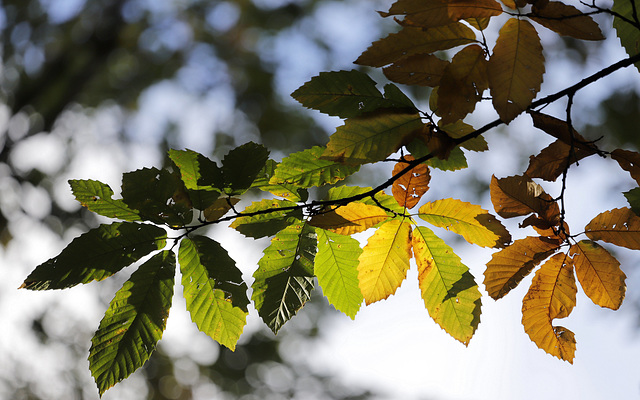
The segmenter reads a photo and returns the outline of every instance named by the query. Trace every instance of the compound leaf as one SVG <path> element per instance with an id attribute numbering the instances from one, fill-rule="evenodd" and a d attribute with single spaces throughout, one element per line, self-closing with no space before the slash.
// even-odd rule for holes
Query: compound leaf
<path id="1" fill-rule="evenodd" d="M 137 212 L 131 209 L 120 199 L 112 199 L 114 193 L 112 189 L 107 185 L 101 182 L 93 180 L 69 180 L 72 191 L 76 199 L 85 207 L 91 211 L 103 216 L 111 218 L 116 218 L 128 221 L 138 221 L 141 219 Z"/>

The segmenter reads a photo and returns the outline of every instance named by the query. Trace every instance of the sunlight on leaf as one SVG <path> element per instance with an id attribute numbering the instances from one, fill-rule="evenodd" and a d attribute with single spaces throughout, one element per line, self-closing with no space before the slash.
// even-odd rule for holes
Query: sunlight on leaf
<path id="1" fill-rule="evenodd" d="M 320 158 L 325 150 L 323 147 L 315 146 L 309 149 L 291 154 L 283 159 L 276 169 L 274 175 L 269 182 L 271 184 L 291 184 L 299 187 L 308 188 L 314 186 L 321 186 L 335 183 L 346 178 L 359 170 L 359 166 L 351 166 Z"/>
<path id="2" fill-rule="evenodd" d="M 490 193 L 492 202 L 497 213 L 504 218 L 510 218 L 518 216 L 523 216 L 535 213 L 543 219 L 553 223 L 559 220 L 560 210 L 556 202 L 545 192 L 541 186 L 534 182 L 528 176 L 514 176 L 498 179 L 493 175 L 490 187 Z"/>
<path id="3" fill-rule="evenodd" d="M 423 164 L 418 164 L 395 181 L 392 186 L 392 193 L 399 205 L 407 209 L 410 209 L 417 205 L 421 198 L 429 188 L 428 184 L 430 180 L 430 174 L 427 166 Z M 398 174 L 409 165 L 404 162 L 397 162 L 394 167 L 392 174 L 394 176 Z M 403 158 L 407 161 L 413 161 L 416 159 L 409 155 Z"/>
<path id="4" fill-rule="evenodd" d="M 114 218 L 130 221 L 138 221 L 141 219 L 137 212 L 131 209 L 120 199 L 112 199 L 114 193 L 112 189 L 107 185 L 101 182 L 93 180 L 68 180 L 76 200 L 89 210 L 105 217 Z"/>
<path id="5" fill-rule="evenodd" d="M 589 222 L 585 228 L 585 232 L 588 237 L 593 240 L 600 240 L 631 249 L 640 250 L 640 218 L 630 208 L 619 208 L 601 213 Z"/>

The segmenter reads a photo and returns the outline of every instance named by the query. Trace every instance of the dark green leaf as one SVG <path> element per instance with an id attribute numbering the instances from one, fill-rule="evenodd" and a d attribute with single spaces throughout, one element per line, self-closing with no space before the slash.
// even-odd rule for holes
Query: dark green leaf
<path id="1" fill-rule="evenodd" d="M 248 142 L 230 151 L 224 158 L 222 162 L 222 168 L 225 184 L 224 190 L 227 195 L 239 195 L 245 192 L 252 184 L 265 165 L 268 159 L 269 151 L 263 146 L 252 142 Z"/>
<path id="2" fill-rule="evenodd" d="M 214 162 L 200 154 L 191 150 L 170 150 L 168 155 L 179 169 L 182 180 L 189 194 L 193 207 L 200 210 L 204 210 L 215 202 L 219 196 L 223 186 L 222 173 Z M 204 179 L 201 170 L 208 171 L 206 179 Z M 202 185 L 206 180 L 212 184 Z"/>
<path id="3" fill-rule="evenodd" d="M 297 313 L 310 298 L 310 294 L 314 286 L 314 272 L 313 267 L 316 250 L 316 237 L 314 228 L 303 223 L 289 226 L 277 234 L 271 241 L 271 245 L 264 250 L 264 255 L 259 262 L 259 267 L 253 275 L 254 279 L 252 300 L 260 316 L 273 332 L 277 333 L 280 328 Z"/>
<path id="4" fill-rule="evenodd" d="M 632 211 L 637 215 L 640 216 L 640 188 L 635 188 L 623 193 L 631 207 Z"/>
<path id="5" fill-rule="evenodd" d="M 274 160 L 268 159 L 263 169 L 258 174 L 251 186 L 253 188 L 269 192 L 277 196 L 285 198 L 286 200 L 295 201 L 306 201 L 308 197 L 308 193 L 305 189 L 297 187 L 294 185 L 283 183 L 277 183 L 273 184 L 269 183 L 274 174 L 278 164 Z"/>
<path id="6" fill-rule="evenodd" d="M 266 199 L 258 202 L 254 202 L 241 213 L 249 216 L 237 217 L 230 226 L 246 236 L 255 238 L 259 238 L 273 235 L 290 225 L 296 223 L 300 223 L 302 218 L 302 210 L 279 210 L 280 208 L 297 206 L 291 201 L 272 199 L 273 200 Z M 274 210 L 271 212 L 261 213 L 256 215 L 249 215 L 267 210 Z"/>
<path id="7" fill-rule="evenodd" d="M 323 147 L 315 146 L 310 149 L 291 154 L 283 159 L 276 169 L 274 175 L 269 182 L 272 184 L 292 184 L 300 187 L 307 188 L 313 186 L 322 186 L 328 184 L 333 184 L 343 179 L 359 170 L 359 166 L 351 166 L 320 158 L 324 151 Z"/>
<path id="8" fill-rule="evenodd" d="M 162 336 L 171 305 L 173 293 L 175 270 L 175 257 L 172 251 L 166 250 L 155 255 L 138 269 L 115 295 L 108 308 L 92 340 L 89 356 L 90 369 L 101 395 L 108 389 L 129 376 L 147 361 Z"/>
<path id="9" fill-rule="evenodd" d="M 435 156 L 425 162 L 425 164 L 438 169 L 446 171 L 453 171 L 463 169 L 468 167 L 467 161 L 463 151 L 459 147 L 455 147 L 451 151 L 448 158 L 445 161 Z M 417 159 L 427 155 L 430 151 L 424 141 L 418 138 L 413 140 L 408 144 L 406 146 L 407 150 Z"/>
<path id="10" fill-rule="evenodd" d="M 101 182 L 93 180 L 69 180 L 72 191 L 76 199 L 86 208 L 100 215 L 111 218 L 116 218 L 128 221 L 139 221 L 140 217 L 136 211 L 132 210 L 120 199 L 111 199 L 114 193 L 109 186 Z"/>
<path id="11" fill-rule="evenodd" d="M 403 107 L 407 108 L 407 112 L 416 111 L 418 111 L 414 104 L 408 96 L 399 89 L 396 85 L 390 83 L 385 85 L 384 90 L 384 97 L 389 100 L 394 102 Z"/>
<path id="12" fill-rule="evenodd" d="M 640 31 L 631 24 L 617 17 L 614 16 L 613 25 L 620 40 L 628 55 L 633 56 L 639 52 L 640 48 Z M 614 0 L 612 10 L 615 12 L 631 21 L 634 21 L 633 14 L 633 9 L 640 10 L 640 1 L 636 0 Z M 640 71 L 640 63 L 636 63 L 635 65 Z"/>
<path id="13" fill-rule="evenodd" d="M 63 289 L 82 283 L 102 280 L 112 275 L 155 250 L 163 248 L 166 244 L 167 235 L 165 230 L 156 226 L 129 222 L 123 222 L 104 225 L 83 234 L 72 241 L 57 257 L 53 258 L 38 266 L 25 280 L 22 287 L 32 290 Z"/>

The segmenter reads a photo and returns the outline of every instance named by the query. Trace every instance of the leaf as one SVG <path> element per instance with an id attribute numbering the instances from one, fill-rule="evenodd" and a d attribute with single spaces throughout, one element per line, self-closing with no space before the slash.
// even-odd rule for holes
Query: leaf
<path id="1" fill-rule="evenodd" d="M 156 226 L 129 222 L 105 224 L 89 231 L 76 238 L 56 257 L 50 259 L 37 267 L 25 280 L 21 287 L 32 290 L 64 289 L 82 283 L 88 283 L 95 280 L 100 281 L 114 274 L 155 250 L 162 249 L 166 244 L 167 235 L 165 230 Z"/>
<path id="2" fill-rule="evenodd" d="M 97 385 L 100 396 L 108 389 L 129 376 L 149 359 L 164 331 L 172 300 L 175 274 L 175 256 L 169 249 L 157 254 L 139 267 L 116 293 L 107 310 L 92 340 L 92 345 L 89 351 L 89 367 Z"/>
<path id="3" fill-rule="evenodd" d="M 450 335 L 467 346 L 480 321 L 481 294 L 469 270 L 447 244 L 426 227 L 417 227 L 412 233 L 412 246 L 419 272 L 419 284 L 425 305 L 431 317 Z"/>
<path id="4" fill-rule="evenodd" d="M 374 192 L 371 187 L 345 186 L 339 186 L 329 189 L 326 199 L 330 201 L 334 201 L 349 198 Z M 375 201 L 368 195 L 355 201 L 372 206 L 380 206 L 384 208 L 400 214 L 403 213 L 403 208 L 399 206 L 394 198 L 386 194 L 382 191 L 375 193 Z"/>
<path id="5" fill-rule="evenodd" d="M 556 1 L 549 1 L 544 7 L 539 9 L 535 7 L 533 9 L 533 15 L 530 16 L 531 19 L 549 29 L 563 36 L 569 36 L 577 39 L 586 40 L 603 40 L 604 37 L 597 23 L 589 15 L 585 15 L 579 10 L 573 6 Z"/>
<path id="6" fill-rule="evenodd" d="M 466 23 L 467 22 L 473 27 L 481 31 L 485 30 L 488 26 L 490 22 L 490 18 L 489 17 L 485 17 L 483 18 L 465 18 Z"/>
<path id="7" fill-rule="evenodd" d="M 287 227 L 278 233 L 271 241 L 271 245 L 264 250 L 264 255 L 258 263 L 259 267 L 253 275 L 254 279 L 252 299 L 260 316 L 273 332 L 277 333 L 281 327 L 297 313 L 309 299 L 311 291 L 314 287 L 314 259 L 316 251 L 316 236 L 313 228 L 305 224 L 295 224 Z"/>
<path id="8" fill-rule="evenodd" d="M 404 108 L 406 104 L 396 102 L 384 97 L 376 87 L 376 83 L 365 73 L 355 70 L 350 71 L 322 72 L 292 93 L 292 97 L 308 108 L 315 109 L 326 114 L 343 118 L 350 118 L 359 116 L 365 113 L 374 111 L 380 108 Z"/>
<path id="9" fill-rule="evenodd" d="M 269 183 L 272 184 L 292 184 L 300 187 L 307 188 L 313 186 L 322 186 L 328 184 L 333 184 L 351 175 L 359 170 L 359 166 L 351 166 L 320 158 L 325 149 L 319 146 L 315 146 L 310 149 L 291 154 L 283 159 L 276 169 L 274 174 Z"/>
<path id="10" fill-rule="evenodd" d="M 282 197 L 287 200 L 295 202 L 300 201 L 306 201 L 308 195 L 305 190 L 294 185 L 283 183 L 279 183 L 271 184 L 270 181 L 274 175 L 278 164 L 274 160 L 268 159 L 265 165 L 256 177 L 251 186 L 251 188 L 256 188 L 260 190 L 267 191 L 277 196 Z"/>
<path id="11" fill-rule="evenodd" d="M 640 188 L 635 188 L 623 193 L 630 205 L 632 210 L 636 215 L 640 215 Z"/>
<path id="12" fill-rule="evenodd" d="M 196 152 L 188 149 L 183 151 L 173 149 L 169 151 L 169 156 L 180 171 L 181 178 L 188 192 L 194 207 L 200 210 L 204 210 L 216 201 L 224 187 L 222 173 L 215 162 Z M 209 184 L 204 184 L 205 179 Z M 206 180 L 203 174 L 207 175 Z"/>
<path id="13" fill-rule="evenodd" d="M 621 168 L 630 173 L 631 177 L 640 185 L 640 153 L 621 149 L 616 149 L 611 153 L 611 157 L 618 162 Z"/>
<path id="14" fill-rule="evenodd" d="M 373 43 L 355 62 L 356 64 L 377 67 L 382 67 L 412 55 L 426 53 L 431 53 L 474 42 L 476 37 L 473 31 L 464 24 L 458 22 L 426 30 L 416 27 L 407 26 L 397 33 L 391 34 L 384 38 Z"/>
<path id="15" fill-rule="evenodd" d="M 469 113 L 473 111 L 483 92 L 488 88 L 487 63 L 484 50 L 479 45 L 473 44 L 464 48 L 454 56 L 450 64 L 446 67 L 441 79 L 437 104 L 438 115 L 442 116 L 442 125 L 450 124 L 462 119 Z"/>
<path id="16" fill-rule="evenodd" d="M 418 216 L 422 219 L 436 226 L 443 228 L 460 235 L 470 243 L 485 247 L 503 247 L 511 241 L 510 235 L 501 223 L 487 211 L 482 209 L 480 206 L 454 199 L 444 199 L 427 203 L 420 207 Z"/>
<path id="17" fill-rule="evenodd" d="M 122 187 L 122 193 L 123 201 L 131 208 L 138 211 L 141 218 L 158 224 L 167 224 L 172 227 L 184 226 L 192 221 L 192 205 L 183 182 L 180 177 L 164 169 L 160 170 L 156 168 L 145 168 L 123 174 Z"/>
<path id="18" fill-rule="evenodd" d="M 539 269 L 534 277 L 530 288 L 523 300 L 522 312 L 523 316 L 522 321 L 525 331 L 538 347 L 548 353 L 572 364 L 576 348 L 574 334 L 569 330 L 560 326 L 552 327 L 552 320 L 556 318 L 563 318 L 569 315 L 576 303 L 576 294 L 577 290 L 573 273 L 573 267 L 565 254 L 556 254 Z"/>
<path id="19" fill-rule="evenodd" d="M 519 284 L 521 280 L 529 274 L 537 265 L 559 249 L 560 244 L 558 241 L 542 237 L 526 237 L 526 238 L 514 241 L 512 244 L 493 254 L 492 258 L 486 265 L 484 284 L 487 292 L 495 300 L 500 299 Z"/>
<path id="20" fill-rule="evenodd" d="M 375 162 L 382 160 L 399 149 L 409 135 L 422 126 L 421 117 L 417 114 L 400 114 L 388 113 L 352 119 L 348 119 L 331 137 L 326 149 L 321 158 L 350 165 L 356 165 Z"/>
<path id="21" fill-rule="evenodd" d="M 430 54 L 416 54 L 399 60 L 383 69 L 384 75 L 390 80 L 402 84 L 435 87 L 439 85 L 441 77 L 445 69 L 449 62 L 442 60 L 435 56 Z"/>
<path id="22" fill-rule="evenodd" d="M 391 83 L 389 83 L 384 86 L 384 94 L 385 98 L 395 102 L 399 105 L 404 106 L 404 112 L 411 113 L 419 110 L 415 106 L 411 99 L 405 94 L 395 85 Z"/>
<path id="23" fill-rule="evenodd" d="M 252 184 L 265 165 L 268 159 L 269 151 L 263 146 L 252 142 L 248 142 L 230 151 L 222 160 L 222 171 L 225 183 L 224 192 L 228 195 L 239 195 L 245 192 Z"/>
<path id="24" fill-rule="evenodd" d="M 518 9 L 517 8 L 516 4 L 514 0 L 501 0 L 502 3 L 506 6 L 514 10 Z"/>
<path id="25" fill-rule="evenodd" d="M 583 240 L 572 246 L 570 252 L 573 258 L 576 274 L 579 281 L 586 295 L 596 304 L 600 306 L 616 310 L 620 307 L 625 296 L 626 288 L 625 282 L 626 276 L 620 268 L 620 264 L 606 249 L 594 242 Z"/>
<path id="26" fill-rule="evenodd" d="M 438 121 L 440 130 L 444 131 L 449 136 L 455 140 L 476 131 L 474 127 L 461 121 L 457 121 L 451 124 L 440 126 L 442 120 Z M 463 142 L 460 146 L 468 150 L 481 152 L 489 149 L 486 141 L 482 135 Z"/>
<path id="27" fill-rule="evenodd" d="M 342 235 L 351 235 L 355 233 L 362 232 L 383 222 L 392 217 L 383 209 L 377 206 L 356 202 L 351 202 L 343 206 L 339 206 L 328 212 L 314 216 L 309 224 Z"/>
<path id="28" fill-rule="evenodd" d="M 493 99 L 493 105 L 503 122 L 509 123 L 529 106 L 539 90 L 545 69 L 541 43 L 535 28 L 528 21 L 515 18 L 510 18 L 500 30 L 499 35 L 488 64 L 488 74 L 491 94 Z"/>
<path id="29" fill-rule="evenodd" d="M 614 16 L 613 25 L 622 45 L 629 56 L 634 56 L 640 52 L 640 32 L 636 27 L 617 16 Z M 613 3 L 612 11 L 624 18 L 631 21 L 635 21 L 634 16 L 634 10 L 640 10 L 640 2 L 636 0 L 615 0 Z M 635 65 L 640 72 L 640 63 L 636 63 Z"/>
<path id="30" fill-rule="evenodd" d="M 363 300 L 363 297 L 359 287 L 357 266 L 359 257 L 362 251 L 357 240 L 352 238 L 321 229 L 317 229 L 318 252 L 315 258 L 314 270 L 324 294 L 334 307 L 354 320 Z"/>
<path id="31" fill-rule="evenodd" d="M 419 201 L 424 194 L 429 189 L 428 184 L 430 180 L 430 174 L 427 166 L 423 164 L 418 164 L 395 181 L 392 186 L 392 192 L 394 197 L 400 206 L 407 209 L 413 208 Z M 397 162 L 391 175 L 396 176 L 409 165 L 405 162 Z M 410 155 L 404 157 L 405 161 L 412 161 L 416 160 Z"/>
<path id="32" fill-rule="evenodd" d="M 198 329 L 233 351 L 246 323 L 246 318 L 248 314 L 247 306 L 249 302 L 247 295 L 247 287 L 242 278 L 242 274 L 226 251 L 218 242 L 203 236 L 196 236 L 192 238 L 184 238 L 180 244 L 178 258 L 180 265 L 186 305 L 193 322 L 197 325 Z"/>
<path id="33" fill-rule="evenodd" d="M 578 148 L 573 148 L 560 140 L 556 140 L 541 151 L 538 155 L 530 157 L 529 165 L 525 174 L 531 178 L 540 178 L 549 181 L 554 181 L 564 173 L 571 165 L 594 153 Z"/>
<path id="34" fill-rule="evenodd" d="M 536 213 L 545 220 L 555 224 L 560 219 L 560 211 L 556 202 L 544 191 L 542 187 L 534 182 L 526 176 L 514 176 L 498 179 L 493 175 L 490 187 L 491 200 L 498 215 L 504 218 L 509 218 Z"/>
<path id="35" fill-rule="evenodd" d="M 598 149 L 592 144 L 594 143 L 588 141 L 582 136 L 565 121 L 536 111 L 528 111 L 532 118 L 533 123 L 536 128 L 540 129 L 551 136 L 556 138 L 568 145 L 573 146 L 583 152 L 590 154 L 596 153 Z"/>
<path id="36" fill-rule="evenodd" d="M 427 28 L 431 28 L 449 24 L 466 18 L 489 17 L 499 15 L 503 12 L 499 3 L 494 0 L 458 0 L 454 1 L 438 0 L 425 1 L 415 0 L 399 0 L 392 5 L 388 13 L 382 13 L 383 16 L 398 15 L 406 15 L 406 19 L 412 23 Z"/>
<path id="37" fill-rule="evenodd" d="M 600 240 L 620 246 L 636 250 L 640 250 L 640 218 L 633 211 L 628 208 L 619 208 L 601 213 L 589 222 L 585 228 L 585 233 L 591 240 Z"/>
<path id="38" fill-rule="evenodd" d="M 411 225 L 407 222 L 395 219 L 381 225 L 369 239 L 359 258 L 358 275 L 360 288 L 367 305 L 386 298 L 394 293 L 406 277 L 411 255 Z"/>
<path id="39" fill-rule="evenodd" d="M 240 201 L 240 198 L 226 197 L 218 199 L 211 205 L 205 209 L 203 213 L 206 221 L 216 221 L 225 215 L 228 211 L 232 209 L 234 205 Z"/>
<path id="40" fill-rule="evenodd" d="M 103 216 L 111 218 L 116 218 L 128 221 L 138 221 L 141 219 L 137 212 L 131 209 L 120 199 L 112 199 L 114 193 L 109 186 L 101 182 L 93 180 L 68 180 L 76 200 L 89 210 Z"/>
<path id="41" fill-rule="evenodd" d="M 254 202 L 242 212 L 243 216 L 236 218 L 229 226 L 246 236 L 254 238 L 259 238 L 273 235 L 290 225 L 301 222 L 302 214 L 301 210 L 280 210 L 281 208 L 292 207 L 296 207 L 295 203 L 289 201 L 273 199 L 273 200 L 264 199 L 258 202 Z"/>
<path id="42" fill-rule="evenodd" d="M 424 164 L 444 171 L 453 171 L 463 169 L 468 167 L 467 161 L 463 151 L 458 147 L 454 147 L 450 149 L 448 156 L 444 159 L 441 159 L 436 156 L 436 151 L 434 151 L 434 157 L 424 162 Z M 437 144 L 437 142 L 429 139 L 429 137 L 422 131 L 420 135 L 409 142 L 405 146 L 414 158 L 421 158 L 432 153 L 427 143 L 432 144 Z"/>

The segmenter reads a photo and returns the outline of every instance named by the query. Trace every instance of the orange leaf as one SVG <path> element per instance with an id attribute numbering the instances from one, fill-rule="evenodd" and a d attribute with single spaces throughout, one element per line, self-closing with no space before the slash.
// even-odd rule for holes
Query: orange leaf
<path id="1" fill-rule="evenodd" d="M 595 242 L 583 240 L 572 246 L 570 251 L 573 255 L 574 264 L 577 277 L 586 295 L 596 304 L 600 306 L 616 310 L 620 307 L 624 298 L 626 290 L 625 282 L 626 276 L 619 267 L 620 263 L 605 249 Z"/>
<path id="2" fill-rule="evenodd" d="M 585 232 L 588 237 L 593 240 L 600 240 L 631 249 L 640 250 L 640 218 L 630 208 L 621 208 L 603 212 L 590 221 L 585 228 Z"/>
<path id="3" fill-rule="evenodd" d="M 416 85 L 434 87 L 439 85 L 441 77 L 445 69 L 449 62 L 442 60 L 435 56 L 430 54 L 417 54 L 415 55 L 401 59 L 389 66 L 383 69 L 385 76 L 392 81 L 403 84 L 412 85 Z"/>
<path id="4" fill-rule="evenodd" d="M 533 342 L 541 349 L 558 358 L 572 363 L 576 349 L 574 334 L 566 328 L 552 325 L 552 320 L 556 318 L 563 318 L 569 315 L 576 303 L 576 294 L 577 290 L 571 260 L 564 254 L 556 254 L 539 269 L 534 277 L 530 288 L 523 300 L 522 312 L 523 314 L 522 321 L 525 331 Z"/>
<path id="5" fill-rule="evenodd" d="M 527 21 L 514 18 L 510 18 L 501 29 L 488 65 L 488 72 L 490 88 L 494 107 L 503 121 L 509 123 L 529 106 L 540 88 L 545 70 L 541 43 L 535 28 Z"/>
<path id="6" fill-rule="evenodd" d="M 486 265 L 484 284 L 489 295 L 496 300 L 501 298 L 518 285 L 520 281 L 530 273 L 535 266 L 555 252 L 559 247 L 560 242 L 542 237 L 526 237 L 526 238 L 514 241 L 511 245 L 493 254 L 492 259 Z"/>
<path id="7" fill-rule="evenodd" d="M 430 174 L 427 166 L 423 164 L 419 164 L 404 174 L 392 184 L 392 192 L 394 197 L 400 206 L 410 209 L 414 207 L 428 189 L 428 184 L 430 180 Z M 402 161 L 395 164 L 392 174 L 394 176 L 407 167 L 407 163 Z M 409 155 L 403 158 L 407 161 L 411 161 L 415 160 L 413 156 Z"/>
<path id="8" fill-rule="evenodd" d="M 531 156 L 528 168 L 525 174 L 532 178 L 540 178 L 549 181 L 554 181 L 568 169 L 570 165 L 594 153 L 578 148 L 574 148 L 560 140 L 556 140 L 544 149 L 536 156 Z"/>
<path id="9" fill-rule="evenodd" d="M 604 37 L 597 23 L 589 16 L 584 14 L 579 10 L 573 6 L 555 1 L 549 1 L 544 7 L 540 8 L 534 7 L 531 19 L 549 29 L 561 35 L 583 40 L 603 40 Z"/>
<path id="10" fill-rule="evenodd" d="M 411 255 L 411 224 L 395 219 L 381 225 L 369 239 L 359 258 L 358 273 L 359 285 L 367 305 L 386 298 L 394 293 L 406 277 Z"/>
<path id="11" fill-rule="evenodd" d="M 616 149 L 611 153 L 611 157 L 618 162 L 621 168 L 629 172 L 632 178 L 640 185 L 640 153 L 621 149 Z"/>
<path id="12" fill-rule="evenodd" d="M 510 218 L 535 213 L 544 219 L 554 224 L 559 220 L 560 212 L 557 203 L 544 191 L 542 187 L 534 182 L 529 178 L 525 176 L 514 176 L 498 179 L 493 175 L 490 187 L 491 199 L 497 213 L 504 218 Z"/>

